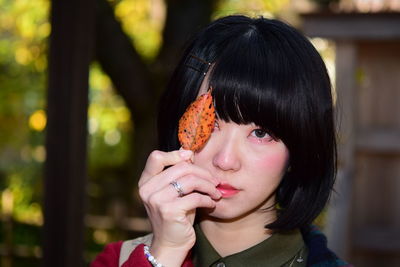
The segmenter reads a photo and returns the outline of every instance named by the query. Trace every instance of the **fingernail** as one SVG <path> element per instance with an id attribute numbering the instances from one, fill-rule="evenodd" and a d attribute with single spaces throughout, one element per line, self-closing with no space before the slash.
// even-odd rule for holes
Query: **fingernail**
<path id="1" fill-rule="evenodd" d="M 180 150 L 179 153 L 180 157 L 184 159 L 189 159 L 187 158 L 191 157 L 193 152 L 190 150 Z"/>

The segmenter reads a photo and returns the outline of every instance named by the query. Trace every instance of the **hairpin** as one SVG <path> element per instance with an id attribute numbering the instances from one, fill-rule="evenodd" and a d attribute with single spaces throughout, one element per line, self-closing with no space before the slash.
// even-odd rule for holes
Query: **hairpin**
<path id="1" fill-rule="evenodd" d="M 200 69 L 188 64 L 186 64 L 184 65 L 195 70 L 199 72 L 202 72 L 204 76 L 206 75 L 212 63 L 205 61 L 205 60 L 198 57 L 192 54 L 189 54 L 189 57 L 192 58 L 193 58 L 201 62 L 202 63 L 206 64 L 207 68 L 206 71 L 201 71 Z"/>

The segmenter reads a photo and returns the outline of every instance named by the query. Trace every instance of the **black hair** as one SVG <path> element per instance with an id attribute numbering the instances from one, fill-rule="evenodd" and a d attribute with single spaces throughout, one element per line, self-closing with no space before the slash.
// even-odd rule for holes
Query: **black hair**
<path id="1" fill-rule="evenodd" d="M 265 226 L 269 229 L 279 231 L 309 226 L 323 209 L 330 197 L 336 174 L 336 147 L 333 108 L 330 80 L 323 60 L 308 39 L 292 27 L 278 20 L 262 18 L 250 18 L 245 16 L 235 15 L 217 19 L 194 36 L 187 46 L 180 61 L 160 102 L 158 126 L 159 148 L 165 151 L 178 150 L 180 146 L 177 136 L 178 121 L 190 103 L 194 101 L 209 65 L 202 61 L 213 63 L 209 81 L 212 90 L 216 111 L 220 119 L 241 124 L 254 123 L 284 143 L 289 151 L 289 162 L 290 170 L 284 176 L 276 192 L 276 200 L 279 207 L 277 220 Z"/>

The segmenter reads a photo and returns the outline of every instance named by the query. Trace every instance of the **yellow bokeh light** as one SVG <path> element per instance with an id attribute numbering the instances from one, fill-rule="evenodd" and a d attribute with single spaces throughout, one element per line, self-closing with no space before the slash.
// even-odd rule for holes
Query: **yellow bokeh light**
<path id="1" fill-rule="evenodd" d="M 130 120 L 130 113 L 129 109 L 123 106 L 122 107 L 118 107 L 116 110 L 116 115 L 119 122 L 124 123 Z"/>
<path id="2" fill-rule="evenodd" d="M 30 116 L 29 120 L 29 124 L 30 128 L 36 131 L 43 131 L 45 127 L 47 122 L 47 118 L 45 113 L 44 110 L 37 110 Z"/>
<path id="3" fill-rule="evenodd" d="M 34 15 L 31 13 L 27 13 L 23 15 L 18 17 L 16 21 L 16 25 L 19 32 L 22 37 L 28 39 L 33 39 L 34 36 L 36 31 L 36 25 L 31 21 L 34 19 L 32 15 Z"/>
<path id="4" fill-rule="evenodd" d="M 90 134 L 95 134 L 99 128 L 99 123 L 97 119 L 95 118 L 90 118 L 89 121 L 88 125 L 88 129 Z"/>
<path id="5" fill-rule="evenodd" d="M 15 59 L 19 64 L 23 65 L 27 65 L 32 60 L 32 56 L 29 50 L 25 47 L 21 46 L 15 50 Z"/>
<path id="6" fill-rule="evenodd" d="M 164 1 L 160 0 L 154 0 L 150 1 L 146 0 L 121 0 L 115 7 L 115 14 L 120 19 L 125 32 L 132 37 L 134 45 L 140 54 L 147 59 L 151 59 L 155 57 L 162 43 L 162 30 L 164 25 L 166 14 L 166 7 Z"/>
<path id="7" fill-rule="evenodd" d="M 247 15 L 253 17 L 258 17 L 261 15 L 268 18 L 272 18 L 278 13 L 284 9 L 290 2 L 287 0 L 251 0 L 247 1 L 227 0 L 222 0 L 217 2 L 218 3 L 216 8 L 213 13 L 212 18 L 215 19 L 224 16 L 234 14 L 242 14 Z"/>
<path id="8" fill-rule="evenodd" d="M 105 110 L 101 115 L 99 118 L 100 120 L 100 129 L 105 132 L 108 131 L 116 129 L 118 125 L 118 121 L 115 118 L 115 116 L 113 112 L 108 110 Z"/>
<path id="9" fill-rule="evenodd" d="M 104 244 L 108 242 L 109 242 L 109 237 L 108 233 L 104 230 L 102 230 L 98 229 L 93 232 L 93 237 L 94 241 L 98 244 Z"/>
<path id="10" fill-rule="evenodd" d="M 98 104 L 94 103 L 90 103 L 88 110 L 88 116 L 89 118 L 93 118 L 99 116 L 99 110 L 100 108 Z"/>
<path id="11" fill-rule="evenodd" d="M 121 135 L 119 131 L 117 130 L 110 130 L 106 132 L 104 136 L 104 142 L 108 145 L 112 146 L 116 145 L 120 142 L 121 138 Z"/>
<path id="12" fill-rule="evenodd" d="M 13 192 L 9 189 L 7 189 L 3 191 L 1 196 L 2 200 L 2 212 L 4 215 L 8 215 L 12 214 L 14 203 L 14 199 Z"/>
<path id="13" fill-rule="evenodd" d="M 111 83 L 112 85 L 110 78 L 102 72 L 101 68 L 96 64 L 93 64 L 90 70 L 90 74 L 89 78 L 91 89 L 100 90 L 105 89 L 111 87 Z"/>
<path id="14" fill-rule="evenodd" d="M 34 159 L 39 162 L 44 162 L 46 158 L 46 151 L 44 147 L 45 146 L 37 146 L 33 151 L 33 153 L 32 154 Z"/>
<path id="15" fill-rule="evenodd" d="M 51 24 L 47 22 L 39 26 L 37 30 L 38 30 L 38 35 L 42 37 L 43 38 L 45 38 L 49 36 L 51 31 Z"/>

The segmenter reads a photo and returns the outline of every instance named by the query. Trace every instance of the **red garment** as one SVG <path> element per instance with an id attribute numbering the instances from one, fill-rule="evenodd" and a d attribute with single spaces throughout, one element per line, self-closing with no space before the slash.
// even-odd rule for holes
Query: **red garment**
<path id="1" fill-rule="evenodd" d="M 107 245 L 104 249 L 95 259 L 91 264 L 90 267 L 118 267 L 119 261 L 120 252 L 123 241 L 118 241 L 120 242 L 111 243 Z M 153 267 L 148 261 L 144 253 L 144 244 L 139 244 L 130 255 L 128 259 L 121 267 Z M 182 267 L 194 267 L 189 253 L 182 265 Z"/>

